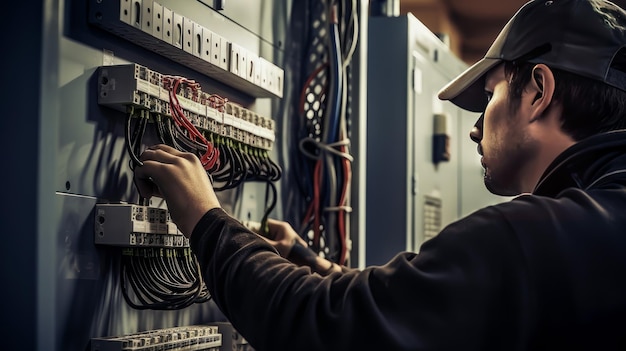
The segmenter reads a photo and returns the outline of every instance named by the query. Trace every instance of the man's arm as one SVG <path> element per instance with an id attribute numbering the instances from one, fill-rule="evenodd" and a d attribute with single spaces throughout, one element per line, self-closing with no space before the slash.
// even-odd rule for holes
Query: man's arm
<path id="1" fill-rule="evenodd" d="M 313 271 L 323 275 L 327 275 L 334 272 L 338 272 L 347 271 L 348 269 L 337 264 L 331 261 L 321 257 L 308 247 L 307 243 L 300 237 L 289 223 L 269 218 L 265 228 L 261 228 L 261 223 L 246 221 L 242 222 L 247 228 L 260 235 L 277 250 L 282 257 L 286 258 L 291 262 L 300 266 L 309 266 Z"/>
<path id="2" fill-rule="evenodd" d="M 279 255 L 277 250 L 264 239 L 252 232 L 221 209 L 207 175 L 196 157 L 162 145 L 146 150 L 141 157 L 143 165 L 135 168 L 135 180 L 142 196 L 160 195 L 166 200 L 173 220 L 190 240 L 192 249 L 198 259 L 208 289 L 217 305 L 233 325 L 257 350 L 334 350 L 357 349 L 404 350 L 427 349 L 488 349 L 486 342 L 492 343 L 491 335 L 502 335 L 511 344 L 515 344 L 515 335 L 529 308 L 518 300 L 518 295 L 527 293 L 520 253 L 515 240 L 511 240 L 510 229 L 495 210 L 484 210 L 452 225 L 422 247 L 419 254 L 402 252 L 384 266 L 324 275 L 312 273 L 310 268 L 295 265 Z"/>

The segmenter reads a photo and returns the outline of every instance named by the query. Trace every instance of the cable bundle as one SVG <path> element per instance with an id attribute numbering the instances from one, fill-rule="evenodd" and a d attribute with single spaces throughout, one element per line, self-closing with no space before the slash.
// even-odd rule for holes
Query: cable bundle
<path id="1" fill-rule="evenodd" d="M 197 155 L 208 174 L 216 191 L 237 188 L 246 182 L 266 182 L 266 210 L 262 220 L 263 228 L 266 228 L 267 218 L 275 206 L 277 198 L 275 182 L 281 178 L 282 170 L 268 155 L 273 142 L 273 121 L 262 117 L 215 94 L 202 93 L 198 83 L 183 77 L 154 74 L 150 84 L 161 89 L 160 93 L 167 92 L 168 99 L 163 99 L 161 94 L 147 95 L 140 92 L 128 110 L 125 132 L 126 148 L 131 160 L 131 169 L 142 164 L 139 157 L 148 124 L 152 122 L 160 141 L 177 149 Z M 164 310 L 181 309 L 191 305 L 209 300 L 210 296 L 203 281 L 197 261 L 189 249 L 155 248 L 135 248 L 122 251 L 120 278 L 124 299 L 132 308 Z"/>
<path id="2" fill-rule="evenodd" d="M 274 182 L 280 179 L 282 172 L 280 168 L 275 162 L 271 160 L 267 151 L 258 149 L 252 148 L 245 144 L 220 136 L 216 136 L 215 143 L 220 151 L 220 164 L 223 166 L 217 172 L 213 173 L 214 189 L 218 191 L 234 188 L 247 181 L 261 181 Z"/>
<path id="3" fill-rule="evenodd" d="M 148 111 L 144 110 L 140 110 L 138 115 L 136 115 L 134 107 L 130 107 L 126 120 L 125 135 L 125 145 L 128 153 L 131 158 L 130 166 L 132 170 L 136 166 L 141 166 L 142 164 L 138 157 L 141 152 L 141 147 L 144 134 L 148 123 L 149 115 Z M 136 118 L 134 117 L 139 117 L 133 129 L 133 122 Z"/>
<path id="4" fill-rule="evenodd" d="M 120 277 L 122 292 L 127 304 L 136 309 L 172 310 L 185 308 L 195 303 L 201 303 L 210 300 L 210 295 L 203 281 L 198 262 L 189 248 L 179 249 L 153 248 L 129 249 L 123 249 L 120 270 Z"/>
<path id="5" fill-rule="evenodd" d="M 345 264 L 348 257 L 348 243 L 350 202 L 351 164 L 348 114 L 349 65 L 357 44 L 358 30 L 357 1 L 331 1 L 325 3 L 319 18 L 311 20 L 311 27 L 319 33 L 311 39 L 311 51 L 305 60 L 315 63 L 303 86 L 298 107 L 299 111 L 306 122 L 300 133 L 301 137 L 297 145 L 301 153 L 306 159 L 300 160 L 297 169 L 304 173 L 299 178 L 304 199 L 308 204 L 302 222 L 301 235 L 310 238 L 310 246 L 321 255 L 339 264 Z"/>
<path id="6" fill-rule="evenodd" d="M 211 171 L 215 167 L 219 167 L 219 152 L 187 118 L 179 102 L 177 93 L 180 89 L 184 89 L 186 97 L 195 102 L 199 102 L 199 91 L 200 85 L 194 81 L 180 76 L 163 76 L 164 87 L 169 90 L 170 110 L 177 130 L 181 132 L 179 136 L 186 138 L 189 142 L 197 147 L 197 152 L 201 153 L 199 156 L 202 164 L 207 171 Z"/>
<path id="7" fill-rule="evenodd" d="M 196 154 L 211 178 L 216 191 L 234 188 L 247 181 L 261 181 L 274 182 L 280 179 L 282 172 L 280 168 L 269 156 L 274 137 L 267 135 L 273 131 L 273 121 L 257 115 L 215 94 L 208 94 L 201 92 L 199 84 L 192 80 L 177 76 L 162 76 L 161 85 L 167 91 L 169 98 L 167 103 L 154 99 L 150 104 L 150 110 L 137 108 L 130 106 L 127 114 L 125 133 L 127 151 L 131 159 L 131 169 L 142 164 L 138 157 L 141 152 L 142 140 L 149 122 L 153 122 L 160 142 L 171 146 L 179 150 Z M 181 106 L 180 99 L 185 99 L 187 106 L 209 107 L 215 114 L 212 118 L 194 113 Z M 255 131 L 254 127 L 262 131 Z"/>

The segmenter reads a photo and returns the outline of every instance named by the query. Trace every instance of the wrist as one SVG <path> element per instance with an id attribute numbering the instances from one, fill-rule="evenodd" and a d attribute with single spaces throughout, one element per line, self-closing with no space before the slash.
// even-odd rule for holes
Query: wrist
<path id="1" fill-rule="evenodd" d="M 219 206 L 195 206 L 194 208 L 190 208 L 185 215 L 181 219 L 177 221 L 177 225 L 182 234 L 186 237 L 190 238 L 196 226 L 203 216 L 212 209 L 219 208 Z"/>

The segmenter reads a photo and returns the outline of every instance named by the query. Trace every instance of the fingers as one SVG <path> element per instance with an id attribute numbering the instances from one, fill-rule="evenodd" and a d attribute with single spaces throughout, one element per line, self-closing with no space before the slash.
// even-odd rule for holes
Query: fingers
<path id="1" fill-rule="evenodd" d="M 155 161 L 160 163 L 171 164 L 178 162 L 179 158 L 189 159 L 187 155 L 191 155 L 195 157 L 195 155 L 188 153 L 180 151 L 167 145 L 161 144 L 157 144 L 159 145 L 154 145 L 148 148 L 140 155 L 139 159 L 143 162 Z"/>
<path id="2" fill-rule="evenodd" d="M 307 242 L 298 235 L 296 238 L 296 239 L 302 246 L 307 247 L 308 247 L 308 246 Z"/>
<path id="3" fill-rule="evenodd" d="M 158 168 L 162 168 L 162 164 L 160 162 L 147 159 L 143 161 L 143 166 L 135 167 L 134 172 L 134 177 L 135 183 L 142 196 L 146 197 L 142 192 L 142 191 L 147 194 L 151 193 L 155 191 L 156 186 L 155 181 L 158 185 L 161 174 Z"/>
<path id="4" fill-rule="evenodd" d="M 137 179 L 137 186 L 142 188 L 139 190 L 150 191 L 151 186 L 145 183 L 150 180 L 159 185 L 164 180 L 160 178 L 166 177 L 178 169 L 184 172 L 189 169 L 199 164 L 199 160 L 194 154 L 187 152 L 183 152 L 164 144 L 158 144 L 148 148 L 138 157 L 144 165 L 135 168 L 135 179 Z M 168 166 L 175 166 L 174 168 Z"/>
<path id="5" fill-rule="evenodd" d="M 134 182 L 140 195 L 145 198 L 149 198 L 153 196 L 163 197 L 157 184 L 161 183 L 161 177 L 168 175 L 164 171 L 164 166 L 180 163 L 180 157 L 186 157 L 185 153 L 167 145 L 160 144 L 154 145 L 148 148 L 141 154 L 139 158 L 142 162 L 142 166 L 135 167 L 134 172 Z"/>
<path id="6" fill-rule="evenodd" d="M 157 186 L 153 183 L 151 179 L 147 178 L 140 178 L 135 175 L 134 182 L 136 187 L 138 191 L 140 196 L 147 199 L 151 198 L 153 196 L 157 196 L 161 197 L 160 191 Z"/>
<path id="7" fill-rule="evenodd" d="M 183 234 L 189 237 L 198 221 L 208 210 L 220 207 L 219 202 L 213 190 L 212 185 L 206 171 L 202 166 L 197 156 L 188 152 L 183 152 L 166 145 L 154 145 L 145 150 L 140 157 L 143 165 L 134 168 L 134 181 L 141 196 L 147 198 L 156 195 L 166 200 L 171 217 Z"/>
<path id="8" fill-rule="evenodd" d="M 267 222 L 268 230 L 270 237 L 276 240 L 282 240 L 287 239 L 290 241 L 295 241 L 299 242 L 302 246 L 307 247 L 307 243 L 297 234 L 290 224 L 286 222 L 268 218 Z"/>

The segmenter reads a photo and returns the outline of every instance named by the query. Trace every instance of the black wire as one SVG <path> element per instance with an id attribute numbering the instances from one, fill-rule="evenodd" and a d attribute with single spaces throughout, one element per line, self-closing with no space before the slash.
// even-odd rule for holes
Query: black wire
<path id="1" fill-rule="evenodd" d="M 164 126 L 166 130 L 166 132 L 171 142 L 170 146 L 174 147 L 175 149 L 183 151 L 184 149 L 177 143 L 176 139 L 172 125 L 172 120 L 171 118 L 167 118 Z"/>
<path id="2" fill-rule="evenodd" d="M 134 169 L 135 166 L 142 166 L 143 164 L 135 153 L 133 145 L 134 145 L 134 140 L 131 139 L 131 130 L 133 115 L 133 113 L 129 113 L 126 120 L 125 137 L 125 145 L 128 153 L 131 159 L 131 169 Z"/>
<path id="3" fill-rule="evenodd" d="M 266 209 L 261 221 L 261 230 L 266 234 L 267 226 L 267 221 L 271 212 L 272 212 L 276 204 L 277 198 L 277 194 L 276 187 L 273 182 L 268 181 L 266 184 L 266 190 L 265 197 Z M 271 203 L 269 197 L 270 189 L 272 192 Z M 268 204 L 269 201 L 269 206 Z"/>
<path id="4" fill-rule="evenodd" d="M 169 137 L 169 135 L 166 131 L 165 122 L 164 123 L 164 118 L 162 115 L 158 114 L 156 117 L 155 122 L 156 129 L 158 137 L 162 144 L 172 145 L 172 139 L 168 140 L 165 136 Z"/>
<path id="5" fill-rule="evenodd" d="M 142 116 L 133 135 L 132 144 L 133 142 L 134 155 L 141 155 L 141 147 L 143 143 L 143 140 L 148 122 L 149 116 Z"/>
<path id="6" fill-rule="evenodd" d="M 130 255 L 124 254 L 121 259 L 120 272 L 121 285 L 124 298 L 128 305 L 136 309 L 171 310 L 184 308 L 196 303 L 207 302 L 211 297 L 202 278 L 197 260 L 189 248 L 179 249 L 142 248 L 134 249 Z"/>
<path id="7" fill-rule="evenodd" d="M 236 145 L 231 141 L 225 149 L 227 153 L 230 160 L 230 177 L 228 187 L 228 189 L 236 188 L 240 184 L 246 180 L 247 175 L 247 171 L 244 166 L 239 153 L 240 147 L 234 147 L 241 145 Z"/>
<path id="8" fill-rule="evenodd" d="M 234 169 L 232 160 L 231 151 L 225 144 L 225 140 L 219 137 L 217 143 L 213 146 L 218 148 L 219 152 L 220 167 L 217 171 L 212 173 L 214 182 L 222 184 L 220 186 L 214 185 L 214 189 L 217 191 L 221 191 L 229 188 L 233 180 L 234 176 Z"/>

